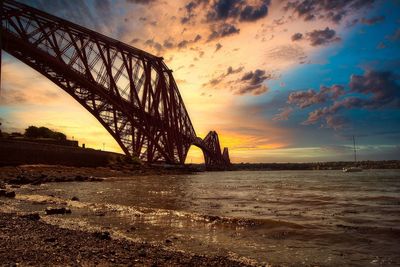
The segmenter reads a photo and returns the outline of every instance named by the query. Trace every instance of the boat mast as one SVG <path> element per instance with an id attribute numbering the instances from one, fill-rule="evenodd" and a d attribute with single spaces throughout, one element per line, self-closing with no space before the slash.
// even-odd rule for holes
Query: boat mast
<path id="1" fill-rule="evenodd" d="M 355 138 L 353 134 L 353 141 L 354 155 L 354 162 L 358 161 L 357 160 L 356 155 L 356 153 Z"/>

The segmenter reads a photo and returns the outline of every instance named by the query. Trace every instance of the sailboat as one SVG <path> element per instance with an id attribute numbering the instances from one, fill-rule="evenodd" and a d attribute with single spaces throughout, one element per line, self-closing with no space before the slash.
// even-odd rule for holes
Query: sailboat
<path id="1" fill-rule="evenodd" d="M 361 172 L 362 170 L 362 168 L 361 167 L 357 167 L 356 165 L 357 159 L 356 153 L 355 138 L 353 134 L 353 142 L 354 156 L 354 160 L 355 166 L 354 166 L 343 168 L 343 172 Z"/>

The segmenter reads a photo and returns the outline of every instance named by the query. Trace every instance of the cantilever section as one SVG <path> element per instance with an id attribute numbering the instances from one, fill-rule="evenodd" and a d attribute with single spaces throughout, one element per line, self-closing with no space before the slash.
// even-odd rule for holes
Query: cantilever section
<path id="1" fill-rule="evenodd" d="M 224 170 L 229 169 L 230 165 L 230 160 L 229 155 L 228 148 L 224 148 L 223 153 L 221 153 L 221 149 L 218 135 L 216 131 L 210 131 L 207 135 L 203 140 L 197 136 L 193 143 L 193 144 L 199 147 L 203 151 L 205 163 L 207 169 L 217 170 Z"/>
<path id="2" fill-rule="evenodd" d="M 126 155 L 139 158 L 148 162 L 164 162 L 172 164 L 184 164 L 190 146 L 196 142 L 196 134 L 193 126 L 171 71 L 165 64 L 161 58 L 91 30 L 13 0 L 1 0 L 1 49 L 33 68 L 60 87 L 91 113 L 114 138 Z M 211 131 L 204 140 L 198 142 L 205 154 L 207 166 L 227 165 L 229 155 L 222 156 L 217 133 Z"/>

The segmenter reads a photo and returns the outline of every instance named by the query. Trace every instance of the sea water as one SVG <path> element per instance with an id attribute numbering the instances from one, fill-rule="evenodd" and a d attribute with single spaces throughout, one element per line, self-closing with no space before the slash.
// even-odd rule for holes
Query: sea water
<path id="1" fill-rule="evenodd" d="M 162 244 L 172 249 L 209 255 L 224 255 L 236 258 L 245 257 L 259 263 L 296 266 L 301 265 L 335 266 L 342 265 L 369 266 L 400 266 L 400 170 L 367 170 L 357 173 L 345 173 L 335 170 L 325 171 L 258 171 L 206 172 L 189 175 L 172 175 L 113 178 L 100 183 L 89 182 L 55 183 L 21 188 L 13 208 L 21 210 L 41 210 L 50 204 L 71 206 L 72 215 L 43 218 L 51 222 L 78 228 L 107 229 L 115 236 L 156 244 Z M 80 201 L 70 201 L 73 196 L 78 197 Z"/>

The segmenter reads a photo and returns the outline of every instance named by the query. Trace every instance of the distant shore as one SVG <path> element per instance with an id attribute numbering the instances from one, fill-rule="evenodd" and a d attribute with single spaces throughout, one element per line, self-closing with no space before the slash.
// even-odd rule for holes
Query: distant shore
<path id="1" fill-rule="evenodd" d="M 166 172 L 188 173 L 207 170 L 204 164 L 186 164 L 185 166 L 160 164 L 149 165 L 143 164 L 139 164 L 138 160 L 134 161 L 123 154 L 78 147 L 74 147 L 49 143 L 43 143 L 26 139 L 20 140 L 0 138 L 0 166 L 8 166 L 35 165 L 41 164 L 48 165 L 58 165 L 74 167 L 79 167 L 88 168 L 87 176 L 96 176 L 97 173 L 101 176 L 107 176 L 116 174 L 115 171 L 119 171 L 118 175 L 156 174 Z M 400 169 L 400 160 L 385 160 L 383 161 L 359 161 L 355 163 L 350 161 L 332 162 L 285 163 L 233 163 L 228 170 L 234 171 L 243 170 L 263 170 L 267 171 L 286 170 L 340 170 L 347 167 L 356 166 L 366 169 Z M 221 170 L 217 168 L 213 170 Z M 109 170 L 113 170 L 110 174 Z"/>
<path id="2" fill-rule="evenodd" d="M 0 183 L 5 183 L 15 185 L 21 185 L 28 184 L 39 185 L 44 183 L 55 182 L 100 182 L 111 177 L 131 177 L 147 175 L 162 175 L 169 174 L 173 175 L 193 173 L 193 169 L 187 168 L 169 168 L 152 166 L 128 164 L 124 165 L 117 165 L 106 167 L 79 167 L 56 165 L 48 165 L 37 164 L 33 165 L 7 166 L 0 167 Z"/>
<path id="3" fill-rule="evenodd" d="M 364 169 L 400 169 L 400 160 L 385 160 L 383 161 L 365 161 L 351 162 L 347 161 L 333 162 L 321 162 L 299 163 L 238 163 L 232 164 L 232 170 L 340 170 L 347 167 L 356 166 L 360 167 Z"/>

